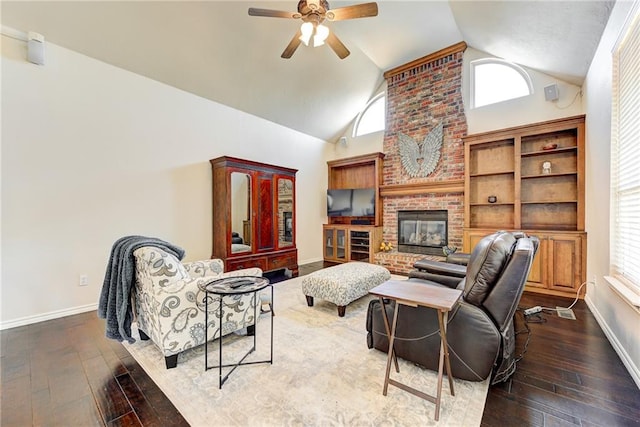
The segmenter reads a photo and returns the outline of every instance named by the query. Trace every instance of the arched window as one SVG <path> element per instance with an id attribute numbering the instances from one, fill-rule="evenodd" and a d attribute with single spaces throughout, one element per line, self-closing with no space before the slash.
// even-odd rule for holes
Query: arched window
<path id="1" fill-rule="evenodd" d="M 512 63 L 502 60 L 490 58 L 492 59 L 482 59 L 471 62 L 471 108 L 475 108 L 501 102 L 507 100 L 529 95 L 533 93 L 533 88 L 531 80 L 527 72 L 522 68 Z"/>
<path id="2" fill-rule="evenodd" d="M 358 117 L 357 117 L 352 136 L 355 137 L 383 130 L 385 129 L 385 110 L 386 98 L 384 92 L 377 95 L 369 101 Z"/>

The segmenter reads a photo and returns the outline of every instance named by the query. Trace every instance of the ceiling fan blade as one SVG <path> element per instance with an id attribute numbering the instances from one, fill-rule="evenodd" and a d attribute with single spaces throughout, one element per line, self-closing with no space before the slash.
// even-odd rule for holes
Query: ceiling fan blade
<path id="1" fill-rule="evenodd" d="M 345 58 L 351 53 L 342 42 L 338 38 L 331 30 L 326 40 L 329 45 L 339 57 L 341 59 Z"/>
<path id="2" fill-rule="evenodd" d="M 291 58 L 294 53 L 298 47 L 301 43 L 301 42 L 300 38 L 302 34 L 300 29 L 298 29 L 298 30 L 285 49 L 281 55 L 281 58 L 287 59 Z"/>
<path id="3" fill-rule="evenodd" d="M 373 2 L 369 3 L 366 3 L 328 10 L 326 14 L 326 18 L 331 21 L 335 21 L 353 19 L 377 16 L 378 14 L 378 8 L 377 3 Z"/>
<path id="4" fill-rule="evenodd" d="M 247 13 L 251 16 L 273 17 L 282 18 L 299 18 L 301 15 L 298 13 L 289 12 L 267 9 L 253 8 L 249 8 Z"/>

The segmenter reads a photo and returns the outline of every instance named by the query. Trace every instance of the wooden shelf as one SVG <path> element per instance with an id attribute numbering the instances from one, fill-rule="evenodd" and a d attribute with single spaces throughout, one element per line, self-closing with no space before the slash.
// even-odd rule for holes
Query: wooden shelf
<path id="1" fill-rule="evenodd" d="M 578 203 L 578 201 L 574 199 L 575 200 L 544 200 L 526 201 L 522 201 L 521 203 L 522 205 L 543 204 L 556 204 L 569 203 L 573 204 Z"/>
<path id="2" fill-rule="evenodd" d="M 514 170 L 506 170 L 504 171 L 489 172 L 472 174 L 468 175 L 472 178 L 477 177 L 491 176 L 498 175 L 510 175 L 514 174 Z"/>
<path id="3" fill-rule="evenodd" d="M 528 152 L 523 152 L 521 153 L 521 157 L 527 157 L 545 155 L 555 154 L 558 153 L 569 152 L 577 150 L 578 148 L 577 146 L 573 146 L 571 147 L 567 147 L 559 148 L 548 150 L 543 150 Z"/>
<path id="4" fill-rule="evenodd" d="M 563 176 L 568 176 L 577 175 L 577 172 L 568 172 L 564 173 L 557 173 L 545 174 L 531 175 L 521 176 L 522 181 L 523 180 L 528 179 L 553 178 Z"/>
<path id="5" fill-rule="evenodd" d="M 493 203 L 486 202 L 482 203 L 470 203 L 471 206 L 493 206 L 508 205 L 513 206 L 514 204 L 514 202 L 497 202 Z"/>

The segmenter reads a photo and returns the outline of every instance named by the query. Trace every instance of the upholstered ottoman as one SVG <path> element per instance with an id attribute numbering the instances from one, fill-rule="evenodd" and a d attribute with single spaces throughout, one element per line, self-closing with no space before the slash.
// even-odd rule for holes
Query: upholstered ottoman
<path id="1" fill-rule="evenodd" d="M 302 291 L 306 297 L 308 306 L 313 306 L 314 298 L 319 298 L 333 303 L 338 306 L 338 315 L 343 318 L 347 304 L 365 295 L 373 288 L 391 278 L 390 272 L 385 267 L 363 262 L 349 262 L 316 271 L 304 277 L 302 281 Z"/>

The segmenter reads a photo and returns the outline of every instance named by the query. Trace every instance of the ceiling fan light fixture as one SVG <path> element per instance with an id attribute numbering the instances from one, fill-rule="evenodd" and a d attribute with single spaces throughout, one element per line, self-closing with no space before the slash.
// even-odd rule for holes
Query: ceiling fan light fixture
<path id="1" fill-rule="evenodd" d="M 301 43 L 308 46 L 311 41 L 313 47 L 321 46 L 327 43 L 340 59 L 346 58 L 350 53 L 338 37 L 322 24 L 325 20 L 334 21 L 339 21 L 378 16 L 378 3 L 371 2 L 331 9 L 327 0 L 298 0 L 297 13 L 269 9 L 253 8 L 248 8 L 249 16 L 254 16 L 301 19 L 303 23 L 280 56 L 284 59 L 290 59 Z"/>
<path id="2" fill-rule="evenodd" d="M 322 46 L 327 38 L 329 34 L 329 28 L 321 24 L 316 26 L 316 30 L 313 39 L 314 47 Z"/>
<path id="3" fill-rule="evenodd" d="M 301 26 L 300 30 L 302 35 L 298 38 L 307 46 L 308 46 L 312 36 L 314 32 L 314 28 L 312 23 L 310 22 L 304 22 Z"/>

